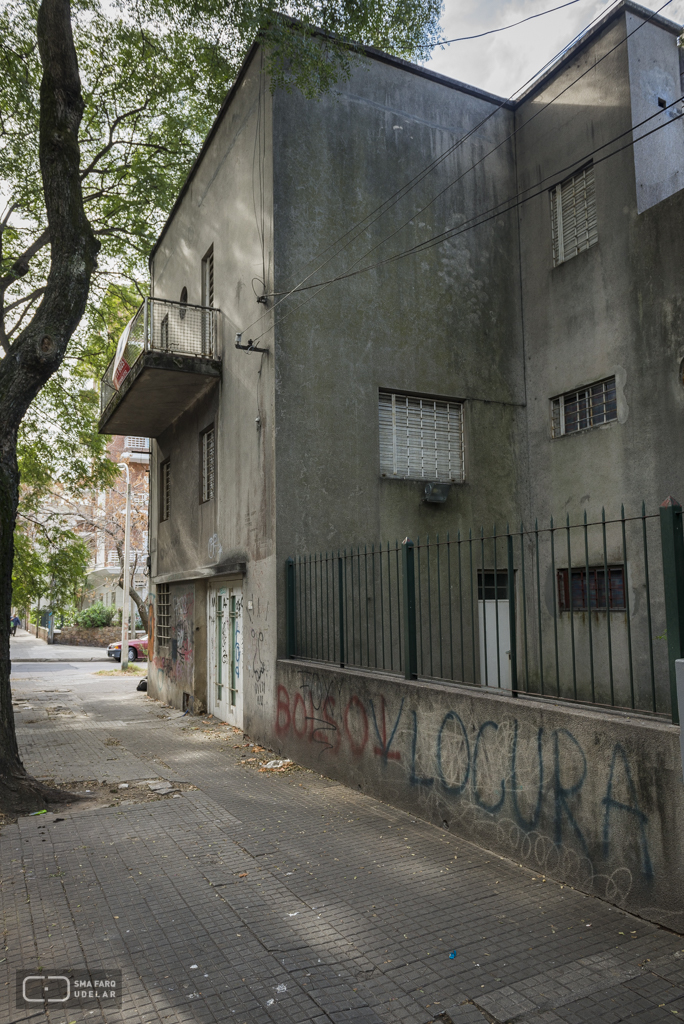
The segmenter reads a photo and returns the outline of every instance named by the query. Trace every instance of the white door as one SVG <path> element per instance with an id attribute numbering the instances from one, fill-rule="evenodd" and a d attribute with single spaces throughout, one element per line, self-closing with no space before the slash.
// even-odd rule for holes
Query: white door
<path id="1" fill-rule="evenodd" d="M 507 571 L 499 570 L 497 574 L 497 593 L 494 592 L 494 572 L 485 572 L 483 589 L 482 572 L 478 573 L 478 604 L 480 659 L 480 685 L 511 690 L 510 637 L 509 602 L 507 598 Z M 498 616 L 498 660 L 497 657 L 497 614 Z"/>
<path id="2" fill-rule="evenodd" d="M 210 587 L 208 597 L 209 647 L 208 656 L 209 664 L 208 711 L 219 719 L 241 728 L 243 723 L 243 644 L 242 621 L 242 592 L 240 584 Z"/>

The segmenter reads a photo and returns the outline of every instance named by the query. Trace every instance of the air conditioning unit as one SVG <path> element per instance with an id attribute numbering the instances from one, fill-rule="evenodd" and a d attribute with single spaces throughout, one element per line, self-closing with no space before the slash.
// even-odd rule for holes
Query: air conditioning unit
<path id="1" fill-rule="evenodd" d="M 424 501 L 430 503 L 443 503 L 447 501 L 449 491 L 451 484 L 443 482 L 428 482 L 425 487 Z"/>

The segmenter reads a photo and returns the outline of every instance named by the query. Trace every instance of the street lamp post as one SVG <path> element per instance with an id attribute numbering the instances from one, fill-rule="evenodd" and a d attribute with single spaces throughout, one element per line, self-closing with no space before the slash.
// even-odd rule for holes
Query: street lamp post
<path id="1" fill-rule="evenodd" d="M 126 507 L 124 553 L 123 581 L 122 625 L 120 665 L 123 672 L 128 668 L 128 645 L 129 641 L 128 628 L 128 620 L 131 603 L 130 594 L 130 538 L 131 516 L 131 491 L 129 467 L 126 462 L 119 462 L 126 472 Z"/>

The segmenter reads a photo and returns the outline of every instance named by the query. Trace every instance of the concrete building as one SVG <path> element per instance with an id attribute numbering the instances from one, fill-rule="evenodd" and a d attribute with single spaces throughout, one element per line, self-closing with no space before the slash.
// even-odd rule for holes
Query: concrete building
<path id="1" fill-rule="evenodd" d="M 684 879 L 666 829 L 673 826 L 681 841 L 684 804 L 677 790 L 655 810 L 654 774 L 679 770 L 656 752 L 676 749 L 675 725 L 642 725 L 632 747 L 597 712 L 554 710 L 488 692 L 483 696 L 426 679 L 487 685 L 496 667 L 496 687 L 670 713 L 662 581 L 649 589 L 657 519 L 640 518 L 669 494 L 684 495 L 684 336 L 680 269 L 684 255 L 684 122 L 677 25 L 626 0 L 601 19 L 513 103 L 370 49 L 345 81 L 314 103 L 297 93 L 271 92 L 256 45 L 245 62 L 151 255 L 151 296 L 103 382 L 101 430 L 152 437 L 150 554 L 155 616 L 149 694 L 190 709 L 205 709 L 303 761 L 510 854 L 496 823 L 505 806 L 526 851 L 548 848 L 547 871 L 563 842 L 568 855 L 555 874 L 671 925 L 667 887 L 653 891 L 669 872 L 673 913 L 684 922 Z M 420 610 L 418 680 L 397 681 L 405 638 L 369 639 L 381 613 L 391 620 L 401 602 L 399 547 L 387 551 L 379 593 L 395 603 L 395 612 L 376 603 L 376 542 L 422 536 L 418 602 L 437 596 L 429 615 Z M 450 648 L 442 634 L 442 600 L 452 600 L 425 536 L 449 536 L 440 571 L 457 574 L 472 560 L 456 667 L 435 669 Z M 343 630 L 357 631 L 340 660 L 342 626 L 320 627 L 327 657 L 301 637 L 308 620 L 318 643 L 324 593 L 359 594 Z M 295 562 L 289 631 L 286 559 L 335 552 L 316 562 Z M 324 662 L 385 670 L 334 673 Z M 646 804 L 657 835 L 644 847 Z M 638 559 L 627 530 L 644 531 Z M 612 807 L 621 821 L 609 854 Z M 285 659 L 289 652 L 319 662 L 318 668 Z M 543 562 L 533 520 L 545 525 Z M 505 525 L 525 523 L 514 546 Z M 518 670 L 506 669 L 517 637 Z M 515 687 L 522 662 L 529 686 Z"/>

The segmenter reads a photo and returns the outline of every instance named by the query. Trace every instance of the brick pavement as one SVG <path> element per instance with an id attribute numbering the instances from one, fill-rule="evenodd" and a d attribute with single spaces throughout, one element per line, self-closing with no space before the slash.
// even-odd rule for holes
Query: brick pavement
<path id="1" fill-rule="evenodd" d="M 180 715 L 135 692 L 135 680 L 91 676 L 85 668 L 46 675 L 37 671 L 15 682 L 15 698 L 24 698 L 18 734 L 27 766 L 42 778 L 118 782 L 162 778 L 198 788 L 149 802 L 129 801 L 112 806 L 67 809 L 6 825 L 0 835 L 5 986 L 0 1024 L 84 1022 L 287 1024 L 482 1024 L 486 1021 L 526 1024 L 562 1024 L 671 1021 L 684 1014 L 684 939 L 488 853 L 422 821 L 308 771 L 258 773 L 245 758 L 254 754 L 232 730 Z M 123 970 L 123 1006 L 53 1012 L 14 1009 L 14 969 L 88 967 Z"/>

